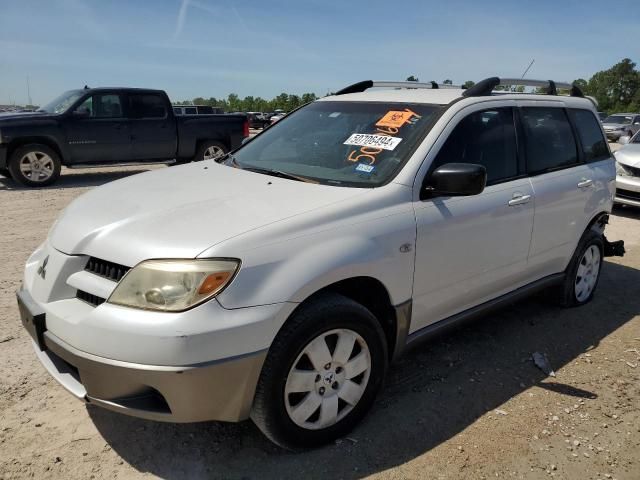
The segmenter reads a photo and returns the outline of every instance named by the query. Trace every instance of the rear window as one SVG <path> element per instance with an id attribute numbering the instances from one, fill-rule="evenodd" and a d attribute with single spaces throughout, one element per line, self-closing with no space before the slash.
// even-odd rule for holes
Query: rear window
<path id="1" fill-rule="evenodd" d="M 162 97 L 158 95 L 148 94 L 134 94 L 129 96 L 130 114 L 131 118 L 164 118 L 166 115 L 166 110 L 164 101 Z"/>
<path id="2" fill-rule="evenodd" d="M 571 127 L 564 109 L 548 107 L 522 107 L 521 113 L 525 139 L 525 152 L 528 172 L 536 174 L 567 167 L 576 164 L 578 160 L 576 142 Z"/>
<path id="3" fill-rule="evenodd" d="M 606 141 L 601 130 L 600 124 L 591 111 L 578 109 L 571 109 L 569 111 L 579 136 L 586 162 L 593 162 L 609 158 L 610 154 Z"/>

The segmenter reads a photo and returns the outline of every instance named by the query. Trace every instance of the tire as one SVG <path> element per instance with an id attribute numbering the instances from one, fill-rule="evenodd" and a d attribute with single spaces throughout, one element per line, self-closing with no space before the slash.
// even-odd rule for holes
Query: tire
<path id="1" fill-rule="evenodd" d="M 214 160 L 224 155 L 229 151 L 227 147 L 221 142 L 208 140 L 201 143 L 196 154 L 193 161 Z M 215 156 L 210 156 L 215 153 Z"/>
<path id="2" fill-rule="evenodd" d="M 604 244 L 602 234 L 590 228 L 583 236 L 580 241 L 572 259 L 566 271 L 566 276 L 563 286 L 562 295 L 560 302 L 563 307 L 569 308 L 583 305 L 589 302 L 593 298 L 600 276 L 604 254 Z"/>
<path id="3" fill-rule="evenodd" d="M 27 144 L 16 149 L 11 155 L 9 163 L 9 171 L 13 179 L 18 183 L 24 186 L 31 187 L 42 187 L 47 186 L 55 182 L 60 175 L 61 167 L 61 163 L 59 155 L 52 149 L 46 145 L 38 144 Z M 34 165 L 38 167 L 37 170 L 31 169 Z"/>
<path id="4" fill-rule="evenodd" d="M 251 414 L 252 420 L 269 439 L 284 448 L 295 450 L 323 445 L 345 435 L 357 425 L 370 409 L 383 382 L 388 365 L 387 344 L 379 323 L 369 310 L 354 301 L 337 294 L 328 293 L 320 295 L 300 307 L 277 335 L 266 358 L 257 386 Z M 320 346 L 322 341 L 326 349 L 316 349 L 315 362 L 305 352 L 315 345 Z M 343 339 L 346 349 L 337 349 L 338 345 Z M 347 347 L 353 337 L 353 350 Z M 366 371 L 360 371 L 369 361 Z M 297 384 L 295 379 L 305 379 Z"/>
<path id="5" fill-rule="evenodd" d="M 0 168 L 0 175 L 7 178 L 11 178 L 11 174 L 8 168 Z"/>

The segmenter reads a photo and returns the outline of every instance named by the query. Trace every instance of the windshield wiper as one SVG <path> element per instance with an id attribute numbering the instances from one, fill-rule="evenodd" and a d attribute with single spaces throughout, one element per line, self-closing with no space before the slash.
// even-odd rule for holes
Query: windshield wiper
<path id="1" fill-rule="evenodd" d="M 267 169 L 256 167 L 241 167 L 239 168 L 257 173 L 274 176 L 282 178 L 304 182 L 311 183 L 320 183 L 316 181 L 307 177 L 300 176 L 289 173 L 284 171 Z"/>

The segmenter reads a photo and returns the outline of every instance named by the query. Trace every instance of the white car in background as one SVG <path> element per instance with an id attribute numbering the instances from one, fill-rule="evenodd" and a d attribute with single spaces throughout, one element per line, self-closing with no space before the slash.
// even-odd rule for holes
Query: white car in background
<path id="1" fill-rule="evenodd" d="M 640 207 L 640 133 L 638 133 L 631 138 L 627 137 L 621 137 L 619 142 L 625 145 L 615 152 L 616 166 L 617 175 L 616 182 L 616 191 L 615 202 L 620 204 Z"/>
<path id="2" fill-rule="evenodd" d="M 615 167 L 593 104 L 574 86 L 571 96 L 557 96 L 555 83 L 491 77 L 466 90 L 409 82 L 361 82 L 300 108 L 219 162 L 206 161 L 131 176 L 94 189 L 70 203 L 27 263 L 18 300 L 23 324 L 32 337 L 36 355 L 57 381 L 81 401 L 133 416 L 175 422 L 252 420 L 278 445 L 294 449 L 324 444 L 348 433 L 370 410 L 390 363 L 409 346 L 479 314 L 547 287 L 553 290 L 563 306 L 582 306 L 593 298 L 605 256 L 621 248 L 606 241 L 603 234 L 615 191 Z M 496 86 L 507 85 L 545 86 L 550 95 L 493 92 Z"/>

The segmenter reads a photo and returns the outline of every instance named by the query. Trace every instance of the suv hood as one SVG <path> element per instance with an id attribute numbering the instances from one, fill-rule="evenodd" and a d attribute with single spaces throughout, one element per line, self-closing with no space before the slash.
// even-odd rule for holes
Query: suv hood
<path id="1" fill-rule="evenodd" d="M 5 124 L 11 124 L 17 121 L 21 121 L 28 120 L 33 118 L 37 118 L 39 119 L 51 117 L 53 115 L 46 112 L 2 112 L 0 115 L 0 125 Z"/>
<path id="2" fill-rule="evenodd" d="M 89 255 L 131 267 L 143 260 L 153 258 L 194 258 L 207 249 L 223 241 L 269 224 L 366 193 L 370 190 L 319 185 L 278 178 L 221 165 L 208 161 L 169 168 L 165 168 L 125 178 L 94 189 L 75 200 L 64 211 L 50 232 L 49 241 L 54 248 L 67 254 Z"/>

